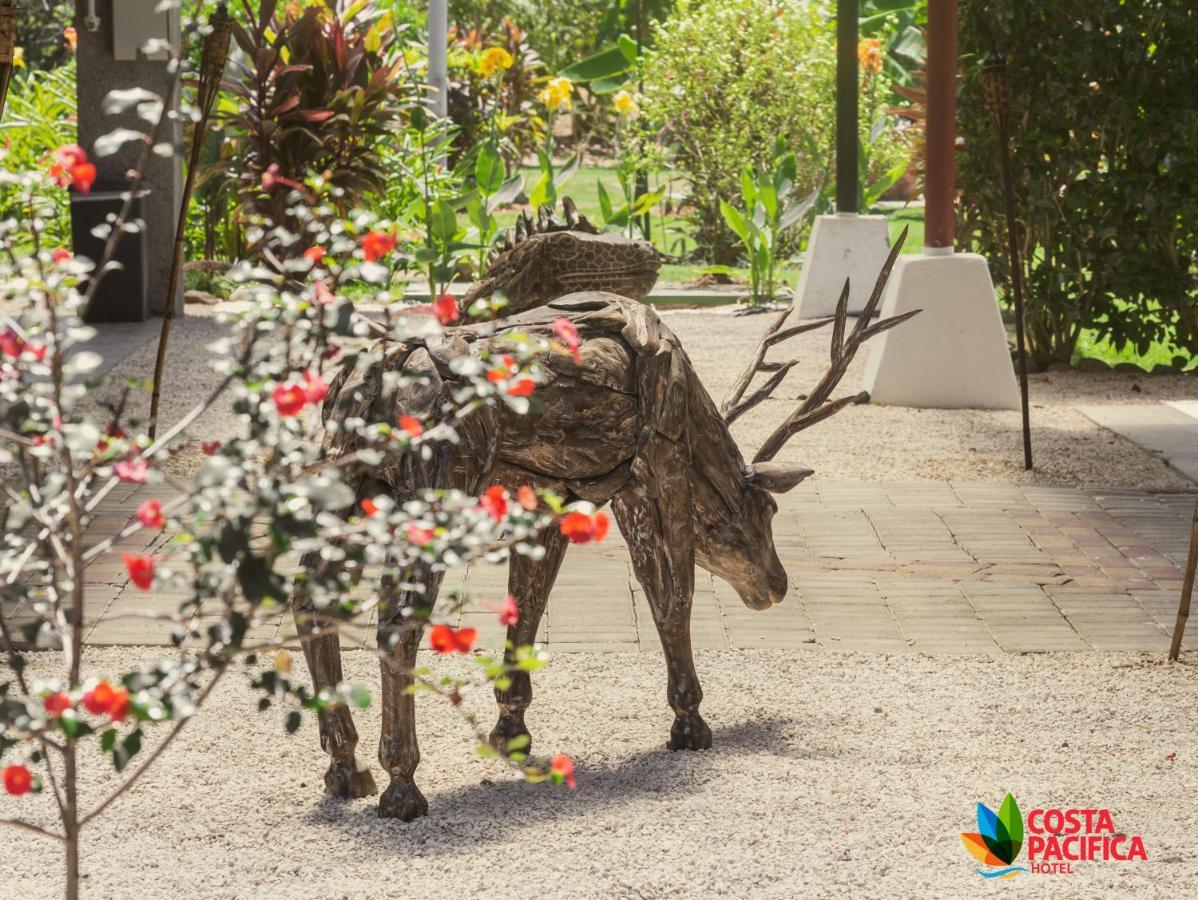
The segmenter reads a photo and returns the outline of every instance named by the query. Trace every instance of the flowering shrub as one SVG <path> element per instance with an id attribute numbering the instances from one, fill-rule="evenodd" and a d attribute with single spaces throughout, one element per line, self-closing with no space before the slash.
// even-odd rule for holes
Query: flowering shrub
<path id="1" fill-rule="evenodd" d="M 291 653 L 314 635 L 336 634 L 365 622 L 386 603 L 385 580 L 533 550 L 539 531 L 559 526 L 572 541 L 601 540 L 608 520 L 586 505 L 568 508 L 550 492 L 523 487 L 512 497 L 500 486 L 473 497 L 458 491 L 426 490 L 401 502 L 387 495 L 361 496 L 364 480 L 386 454 L 426 454 L 441 442 L 456 440 L 456 425 L 478 408 L 501 403 L 523 412 L 543 375 L 537 360 L 546 348 L 528 339 L 494 359 L 481 340 L 477 358 L 462 368 L 453 403 L 421 418 L 406 414 L 397 421 L 370 415 L 341 419 L 329 427 L 353 438 L 353 451 L 335 457 L 310 438 L 310 421 L 327 396 L 337 367 L 380 363 L 384 349 L 360 341 L 375 332 L 341 291 L 349 281 L 381 282 L 395 239 L 369 217 L 339 218 L 337 185 L 295 171 L 307 190 L 290 192 L 287 220 L 301 224 L 309 251 L 273 271 L 242 263 L 232 276 L 253 286 L 253 300 L 233 320 L 233 334 L 211 348 L 223 379 L 209 397 L 151 441 L 125 413 L 128 386 L 101 418 L 84 415 L 81 400 L 104 387 L 91 371 L 96 359 L 74 346 L 89 335 L 79 316 L 101 276 L 88 279 L 94 265 L 42 244 L 43 219 L 36 214 L 54 185 L 68 179 L 80 190 L 93 170 L 75 147 L 55 153 L 55 168 L 7 174 L 0 189 L 34 216 L 0 230 L 0 304 L 15 310 L 0 330 L 0 464 L 17 482 L 7 483 L 0 560 L 0 628 L 9 666 L 0 678 L 0 760 L 6 800 L 0 821 L 60 842 L 66 852 L 67 896 L 77 896 L 80 830 L 137 782 L 225 677 L 238 672 L 260 696 L 259 709 L 279 708 L 287 731 L 295 732 L 305 712 L 323 718 L 338 706 L 367 706 L 372 698 L 366 687 L 344 683 L 314 689 L 291 675 Z M 170 618 L 177 652 L 142 670 L 90 673 L 83 666 L 88 593 L 83 568 L 118 543 L 150 528 L 172 535 L 170 555 L 124 554 L 124 566 L 135 590 L 181 592 L 184 598 Z M 173 446 L 205 410 L 221 402 L 236 411 L 241 429 L 224 441 L 205 441 L 203 465 L 188 484 L 163 467 Z M 457 703 L 464 691 L 502 687 L 515 671 L 531 671 L 544 664 L 536 649 L 521 646 L 500 659 L 481 658 L 476 680 L 439 679 L 423 668 L 412 673 L 416 686 Z M 444 298 L 427 306 L 388 305 L 385 326 L 393 340 L 428 340 L 459 314 Z M 120 533 L 92 543 L 86 532 L 104 499 L 122 482 L 164 491 L 142 503 Z M 439 654 L 473 652 L 478 634 L 438 620 L 456 615 L 468 598 L 454 597 L 448 610 L 425 609 L 401 627 L 430 628 L 429 647 Z M 254 628 L 300 591 L 315 628 L 294 639 L 255 640 Z M 90 808 L 80 806 L 79 770 L 96 757 L 96 747 L 122 777 L 108 795 Z M 574 784 L 573 763 L 563 755 L 539 762 L 510 747 L 502 758 L 527 779 Z M 42 827 L 20 818 L 20 797 L 44 790 L 53 792 L 62 828 Z M 29 679 L 22 646 L 62 653 L 63 666 L 57 678 Z M 255 240 L 267 251 L 290 237 L 263 222 Z M 505 625 L 520 615 L 509 597 L 495 611 Z M 576 352 L 578 334 L 563 326 L 556 333 Z M 296 569 L 296 556 L 314 553 L 320 564 Z M 150 153 L 150 136 L 124 133 L 112 139 L 140 141 Z M 486 736 L 471 732 L 483 754 L 495 756 Z M 123 216 L 110 224 L 110 245 L 125 225 Z M 142 102 L 143 116 L 156 117 L 159 106 Z"/>

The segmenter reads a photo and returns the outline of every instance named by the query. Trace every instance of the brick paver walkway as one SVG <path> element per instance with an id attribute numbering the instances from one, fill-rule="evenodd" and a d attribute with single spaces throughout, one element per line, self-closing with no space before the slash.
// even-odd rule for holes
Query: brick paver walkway
<path id="1" fill-rule="evenodd" d="M 812 648 L 872 652 L 981 653 L 1090 650 L 1165 651 L 1173 624 L 1195 500 L 1194 495 L 1084 490 L 991 483 L 872 483 L 814 482 L 783 498 L 774 528 L 777 551 L 792 580 L 786 602 L 764 613 L 745 608 L 731 589 L 702 570 L 698 571 L 692 633 L 696 648 Z M 602 545 L 575 547 L 568 554 L 539 637 L 556 651 L 657 651 L 658 643 L 646 601 L 631 574 L 625 547 L 617 533 Z M 139 538 L 117 546 L 88 567 L 92 643 L 132 645 L 169 643 L 170 624 L 125 617 L 134 610 L 172 610 L 180 598 L 144 593 L 128 585 L 120 553 L 146 551 L 149 539 Z M 506 568 L 482 565 L 448 574 L 445 589 L 466 584 L 479 600 L 496 600 L 506 592 Z M 91 533 L 108 536 L 122 529 L 140 501 L 139 490 L 128 488 L 109 498 Z M 501 646 L 503 636 L 492 613 L 466 612 L 464 622 L 479 627 L 484 645 Z M 290 615 L 279 617 L 254 632 L 256 638 L 292 633 Z"/>

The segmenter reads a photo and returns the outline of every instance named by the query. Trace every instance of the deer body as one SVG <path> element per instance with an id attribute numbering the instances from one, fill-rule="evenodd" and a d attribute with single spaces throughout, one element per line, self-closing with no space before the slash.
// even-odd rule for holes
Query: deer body
<path id="1" fill-rule="evenodd" d="M 710 748 L 711 732 L 699 713 L 702 693 L 692 656 L 689 625 L 696 563 L 729 583 L 749 607 L 765 610 L 785 597 L 788 579 L 773 547 L 772 520 L 777 508 L 770 494 L 788 491 L 812 473 L 772 461 L 787 439 L 864 396 L 830 397 L 863 341 L 901 323 L 916 312 L 870 323 L 906 233 L 895 244 L 856 326 L 847 332 L 847 282 L 835 318 L 781 329 L 792 308 L 785 310 L 765 333 L 755 358 L 718 411 L 678 341 L 650 308 L 624 297 L 597 292 L 577 293 L 555 299 L 535 291 L 521 299 L 523 311 L 496 324 L 449 329 L 441 339 L 418 347 L 398 345 L 369 371 L 342 371 L 327 400 L 324 417 L 372 415 L 374 421 L 395 421 L 401 414 L 426 415 L 438 410 L 454 391 L 452 362 L 482 339 L 502 341 L 505 333 L 551 338 L 555 318 L 568 317 L 582 338 L 580 363 L 551 350 L 541 360 L 550 380 L 536 390 L 539 407 L 523 417 L 501 406 L 483 408 L 460 422 L 458 444 L 440 443 L 431 458 L 397 449 L 359 488 L 359 500 L 387 491 L 400 501 L 423 489 L 457 489 L 476 495 L 495 482 L 512 491 L 525 484 L 551 488 L 571 499 L 611 504 L 657 627 L 667 664 L 667 700 L 674 713 L 668 747 L 678 751 Z M 382 733 L 378 758 L 391 778 L 379 804 L 380 815 L 410 820 L 427 812 L 427 803 L 413 780 L 419 757 L 410 684 L 422 629 L 410 626 L 412 610 L 433 606 L 443 573 L 427 570 L 405 573 L 404 585 L 384 578 L 379 615 L 379 647 L 390 648 L 382 662 Z M 727 427 L 731 421 L 768 397 L 795 363 L 766 362 L 767 350 L 799 332 L 832 324 L 831 363 L 827 373 L 746 464 Z M 508 629 L 509 647 L 532 644 L 566 549 L 566 538 L 554 527 L 541 534 L 542 557 L 513 556 L 509 563 L 509 589 L 519 606 L 519 622 Z M 321 721 L 321 743 L 332 759 L 325 777 L 327 791 L 340 797 L 375 793 L 373 777 L 355 761 L 357 737 L 348 709 L 335 705 Z M 304 596 L 293 600 L 310 670 L 317 687 L 333 686 L 342 680 L 338 636 L 314 633 Z M 490 738 L 498 746 L 528 733 L 523 717 L 532 697 L 528 673 L 515 672 L 507 689 L 497 692 L 499 718 Z M 424 375 L 424 383 L 386 394 L 382 369 Z M 757 372 L 773 373 L 759 389 L 745 397 Z M 352 452 L 334 436 L 330 452 Z"/>

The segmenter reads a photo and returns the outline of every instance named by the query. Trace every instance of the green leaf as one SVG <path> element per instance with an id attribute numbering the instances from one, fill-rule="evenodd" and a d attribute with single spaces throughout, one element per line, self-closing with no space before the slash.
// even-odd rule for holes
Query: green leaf
<path id="1" fill-rule="evenodd" d="M 372 702 L 372 695 L 369 689 L 362 685 L 354 685 L 352 693 L 352 699 L 353 703 L 358 709 L 368 709 Z"/>
<path id="2" fill-rule="evenodd" d="M 486 143 L 480 148 L 475 167 L 475 179 L 479 192 L 484 196 L 491 197 L 503 187 L 506 176 L 506 169 L 501 155 L 493 143 Z"/>
<path id="3" fill-rule="evenodd" d="M 576 153 L 566 161 L 566 163 L 558 170 L 553 179 L 554 187 L 559 188 L 563 186 L 572 179 L 579 169 L 581 161 L 580 154 Z"/>
<path id="4" fill-rule="evenodd" d="M 601 180 L 597 180 L 596 185 L 601 214 L 606 225 L 610 224 L 613 217 L 613 207 L 607 190 Z"/>
<path id="5" fill-rule="evenodd" d="M 1024 830 L 1021 812 L 1012 794 L 1008 793 L 1005 798 L 1000 808 L 998 817 L 1005 827 L 1010 840 L 1015 844 L 1015 853 L 1018 853 L 1019 846 L 1023 842 Z"/>
<path id="6" fill-rule="evenodd" d="M 507 741 L 506 745 L 506 749 L 509 755 L 514 752 L 523 750 L 531 745 L 531 737 L 525 733 L 514 737 Z"/>
<path id="7" fill-rule="evenodd" d="M 720 207 L 721 214 L 729 228 L 738 236 L 747 248 L 751 246 L 751 240 L 748 225 L 743 214 L 726 201 L 720 200 Z"/>
<path id="8" fill-rule="evenodd" d="M 117 732 L 115 728 L 109 728 L 102 733 L 100 740 L 100 746 L 103 753 L 110 753 L 114 747 L 117 736 Z"/>
<path id="9" fill-rule="evenodd" d="M 457 232 L 457 225 L 456 214 L 453 207 L 448 201 L 438 199 L 433 205 L 429 223 L 429 235 L 437 244 L 446 245 L 453 240 Z"/>
<path id="10" fill-rule="evenodd" d="M 547 204 L 550 200 L 550 194 L 553 189 L 553 184 L 552 173 L 544 170 L 529 196 L 529 204 L 535 209 Z"/>
<path id="11" fill-rule="evenodd" d="M 522 191 L 524 186 L 524 178 L 523 174 L 517 174 L 503 184 L 497 193 L 492 198 L 496 206 L 504 205 L 513 202 Z"/>
<path id="12" fill-rule="evenodd" d="M 584 83 L 602 79 L 608 79 L 627 71 L 636 61 L 635 42 L 622 35 L 620 40 L 614 45 L 609 46 L 561 70 L 558 75 L 576 83 Z M 626 41 L 631 43 L 632 55 L 628 55 Z"/>

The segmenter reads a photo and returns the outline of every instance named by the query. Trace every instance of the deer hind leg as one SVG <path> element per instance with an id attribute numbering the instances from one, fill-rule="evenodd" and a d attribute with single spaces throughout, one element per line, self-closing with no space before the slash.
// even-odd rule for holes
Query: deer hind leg
<path id="1" fill-rule="evenodd" d="M 550 527 L 541 534 L 539 542 L 546 552 L 538 561 L 522 555 L 513 554 L 509 561 L 508 590 L 516 599 L 519 612 L 519 621 L 508 628 L 505 662 L 510 663 L 515 658 L 514 649 L 533 643 L 553 585 L 557 577 L 568 543 L 557 527 Z M 529 672 L 517 671 L 510 674 L 510 685 L 504 690 L 496 689 L 495 694 L 499 710 L 498 722 L 490 734 L 490 743 L 498 750 L 504 750 L 510 741 L 518 737 L 530 738 L 523 716 L 533 697 Z M 530 752 L 527 745 L 521 752 Z"/>
<path id="2" fill-rule="evenodd" d="M 326 793 L 339 798 L 361 798 L 378 792 L 369 768 L 359 768 L 355 755 L 358 737 L 349 708 L 337 703 L 322 713 L 319 720 L 320 747 L 330 756 L 330 764 L 324 776 Z M 306 587 L 301 586 L 292 598 L 293 613 L 308 669 L 316 689 L 333 688 L 343 680 L 339 634 L 320 634 L 320 625 Z M 305 554 L 301 564 L 301 571 L 313 571 L 323 563 L 318 552 Z"/>
<path id="3" fill-rule="evenodd" d="M 628 543 L 634 571 L 645 592 L 664 652 L 667 668 L 667 699 L 675 714 L 668 745 L 671 750 L 702 750 L 711 748 L 712 733 L 698 711 L 703 695 L 694 665 L 690 634 L 690 614 L 693 598 L 694 574 L 694 555 L 690 537 L 691 519 L 680 519 L 679 503 L 689 504 L 685 489 L 674 490 L 667 476 L 653 496 L 643 483 L 632 482 L 613 499 L 613 512 Z"/>
<path id="4" fill-rule="evenodd" d="M 427 613 L 434 607 L 443 573 L 409 572 L 403 577 L 406 584 L 422 586 L 423 590 L 401 587 L 396 577 L 389 573 L 382 578 L 378 636 L 380 653 L 382 722 L 378 759 L 390 777 L 390 784 L 379 798 L 379 817 L 411 821 L 428 813 L 428 803 L 413 780 L 420 758 L 415 717 L 415 696 L 408 689 L 414 682 L 412 675 Z"/>

